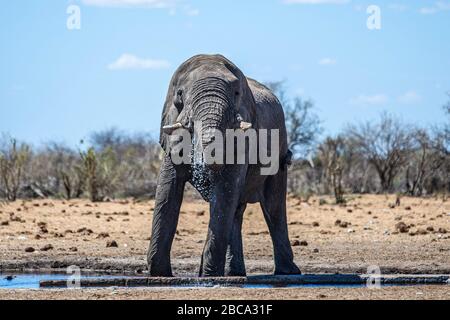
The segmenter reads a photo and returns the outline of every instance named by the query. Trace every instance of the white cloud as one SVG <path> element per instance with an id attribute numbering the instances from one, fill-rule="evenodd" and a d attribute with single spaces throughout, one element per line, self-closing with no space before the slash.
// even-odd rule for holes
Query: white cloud
<path id="1" fill-rule="evenodd" d="M 170 63 L 166 60 L 147 59 L 143 59 L 131 54 L 123 54 L 114 62 L 108 65 L 108 69 L 113 70 L 141 69 L 165 69 L 170 67 Z"/>
<path id="2" fill-rule="evenodd" d="M 429 14 L 433 14 L 444 11 L 450 11 L 450 2 L 442 1 L 437 1 L 431 6 L 427 7 L 423 7 L 418 11 L 422 14 L 429 15 Z"/>
<path id="3" fill-rule="evenodd" d="M 337 63 L 336 59 L 330 58 L 324 58 L 318 61 L 319 65 L 325 65 L 323 66 L 331 65 L 335 65 Z"/>
<path id="4" fill-rule="evenodd" d="M 337 5 L 347 4 L 351 2 L 350 0 L 284 0 L 284 3 L 289 4 L 306 4 L 310 5 L 325 4 L 339 4 Z"/>
<path id="5" fill-rule="evenodd" d="M 369 95 L 362 94 L 354 98 L 350 99 L 350 103 L 354 105 L 365 106 L 371 105 L 370 106 L 382 105 L 386 104 L 389 100 L 388 96 L 384 94 L 381 94 Z"/>
<path id="6" fill-rule="evenodd" d="M 126 8 L 133 8 L 156 9 L 165 9 L 169 10 L 169 15 L 175 15 L 178 10 L 189 16 L 198 16 L 200 13 L 200 9 L 194 8 L 187 4 L 182 0 L 81 0 L 84 5 L 90 6 L 103 7 Z"/>
<path id="7" fill-rule="evenodd" d="M 190 16 L 198 16 L 200 14 L 200 10 L 198 9 L 190 8 L 186 8 L 185 11 L 186 14 Z"/>
<path id="8" fill-rule="evenodd" d="M 175 6 L 175 0 L 81 0 L 86 5 L 102 7 L 137 7 L 158 8 L 170 8 Z"/>
<path id="9" fill-rule="evenodd" d="M 421 97 L 417 92 L 411 90 L 401 95 L 397 98 L 398 102 L 402 103 L 403 104 L 414 104 L 421 101 L 422 98 Z"/>
<path id="10" fill-rule="evenodd" d="M 408 6 L 404 4 L 398 3 L 390 3 L 388 6 L 388 8 L 395 11 L 399 11 L 402 12 L 407 10 L 408 8 Z"/>

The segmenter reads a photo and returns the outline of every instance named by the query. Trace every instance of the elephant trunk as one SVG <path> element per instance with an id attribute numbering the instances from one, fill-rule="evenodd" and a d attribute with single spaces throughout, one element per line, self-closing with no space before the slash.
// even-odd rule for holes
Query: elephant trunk
<path id="1" fill-rule="evenodd" d="M 205 148 L 213 142 L 214 130 L 218 130 L 223 133 L 232 121 L 233 111 L 233 106 L 232 99 L 230 99 L 230 89 L 226 82 L 218 78 L 207 78 L 198 81 L 194 87 L 193 103 L 194 117 L 195 121 L 199 122 L 200 126 L 198 134 L 201 136 L 201 141 L 197 141 L 203 149 Z"/>

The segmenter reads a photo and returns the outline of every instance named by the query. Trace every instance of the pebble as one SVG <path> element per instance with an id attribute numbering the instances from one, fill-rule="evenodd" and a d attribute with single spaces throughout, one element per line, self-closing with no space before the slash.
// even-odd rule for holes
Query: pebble
<path id="1" fill-rule="evenodd" d="M 54 248 L 51 244 L 47 244 L 49 245 L 46 245 L 39 250 L 43 251 L 47 251 L 55 249 Z"/>
<path id="2" fill-rule="evenodd" d="M 110 240 L 112 241 L 108 241 L 106 245 L 107 248 L 116 248 L 118 247 L 118 243 L 114 240 Z"/>
<path id="3" fill-rule="evenodd" d="M 102 232 L 98 234 L 97 239 L 107 238 L 111 236 L 109 234 L 105 232 Z"/>
<path id="4" fill-rule="evenodd" d="M 27 247 L 26 249 L 25 247 L 25 252 L 30 253 L 34 252 L 36 250 L 32 247 Z"/>
<path id="5" fill-rule="evenodd" d="M 403 222 L 400 222 L 395 225 L 395 229 L 401 233 L 407 233 L 409 231 L 409 227 Z"/>

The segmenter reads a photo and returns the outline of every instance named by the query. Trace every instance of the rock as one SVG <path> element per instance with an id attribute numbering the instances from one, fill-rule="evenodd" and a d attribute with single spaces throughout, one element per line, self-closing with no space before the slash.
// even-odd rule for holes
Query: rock
<path id="1" fill-rule="evenodd" d="M 114 240 L 110 240 L 112 241 L 108 241 L 106 245 L 107 248 L 116 248 L 118 247 L 118 243 Z"/>
<path id="2" fill-rule="evenodd" d="M 434 228 L 431 226 L 430 226 L 426 228 L 427 231 L 432 232 L 434 231 Z"/>
<path id="3" fill-rule="evenodd" d="M 92 230 L 85 227 L 79 229 L 78 228 L 77 233 L 81 233 L 83 235 L 90 235 L 94 232 Z"/>
<path id="4" fill-rule="evenodd" d="M 36 234 L 34 238 L 37 240 L 43 239 L 42 238 L 42 236 L 38 234 Z"/>
<path id="5" fill-rule="evenodd" d="M 300 245 L 300 241 L 298 240 L 294 240 L 291 242 L 291 246 L 296 247 L 294 246 L 299 246 Z"/>
<path id="6" fill-rule="evenodd" d="M 25 247 L 25 252 L 30 253 L 35 252 L 35 249 L 32 247 L 27 247 L 26 249 Z"/>
<path id="7" fill-rule="evenodd" d="M 1 226 L 8 226 L 9 225 L 9 221 L 3 221 L 2 223 L 1 221 Z"/>
<path id="8" fill-rule="evenodd" d="M 320 224 L 319 223 L 315 221 L 315 222 L 312 223 L 312 226 L 315 227 L 319 227 Z"/>
<path id="9" fill-rule="evenodd" d="M 101 233 L 97 235 L 99 236 L 95 237 L 98 239 L 102 239 L 110 237 L 110 235 L 108 233 L 104 232 Z"/>
<path id="10" fill-rule="evenodd" d="M 354 211 L 351 209 L 347 209 L 348 214 L 349 213 L 352 213 Z"/>
<path id="11" fill-rule="evenodd" d="M 347 233 L 355 233 L 355 230 L 351 229 L 349 229 L 348 228 Z"/>
<path id="12" fill-rule="evenodd" d="M 416 234 L 421 235 L 427 235 L 428 233 L 426 230 L 422 229 L 418 229 L 416 233 Z"/>
<path id="13" fill-rule="evenodd" d="M 401 233 L 407 233 L 409 230 L 409 226 L 407 226 L 404 222 L 400 222 L 396 224 L 395 227 L 396 230 Z"/>
<path id="14" fill-rule="evenodd" d="M 48 233 L 48 229 L 44 226 L 42 227 L 40 227 L 40 232 L 44 234 Z"/>
<path id="15" fill-rule="evenodd" d="M 199 216 L 204 216 L 205 215 L 205 211 L 203 210 L 198 210 L 200 211 L 196 211 L 196 215 Z"/>
<path id="16" fill-rule="evenodd" d="M 447 233 L 447 230 L 444 228 L 439 228 L 438 231 L 438 233 L 445 234 Z"/>
<path id="17" fill-rule="evenodd" d="M 410 206 L 406 206 L 405 209 L 405 210 L 410 211 L 411 209 L 411 207 Z"/>
<path id="18" fill-rule="evenodd" d="M 77 252 L 78 250 L 78 248 L 76 247 L 73 247 L 69 248 L 69 251 L 73 252 Z"/>
<path id="19" fill-rule="evenodd" d="M 350 223 L 343 221 L 338 225 L 342 228 L 347 228 L 350 224 Z"/>
<path id="20" fill-rule="evenodd" d="M 302 246 L 308 246 L 308 242 L 304 240 L 303 240 L 299 242 L 299 245 Z"/>
<path id="21" fill-rule="evenodd" d="M 313 253 L 319 253 L 319 249 L 315 248 L 314 250 L 313 248 Z"/>
<path id="22" fill-rule="evenodd" d="M 46 251 L 44 252 L 51 250 L 55 249 L 54 248 L 51 244 L 47 244 L 49 245 L 46 245 L 39 250 L 44 251 Z"/>

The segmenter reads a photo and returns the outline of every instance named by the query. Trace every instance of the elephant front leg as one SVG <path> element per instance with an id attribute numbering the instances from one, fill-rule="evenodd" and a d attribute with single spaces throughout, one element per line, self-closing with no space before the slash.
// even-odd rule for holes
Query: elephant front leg
<path id="1" fill-rule="evenodd" d="M 215 181 L 214 186 L 214 192 L 210 204 L 210 220 L 207 238 L 203 252 L 200 270 L 200 277 L 224 276 L 225 272 L 225 266 L 227 249 L 232 231 L 235 214 L 237 207 L 239 192 L 238 193 L 239 186 L 238 179 L 220 179 L 220 181 Z M 222 174 L 229 177 L 232 175 Z M 223 180 L 235 180 L 233 181 L 225 181 Z"/>
<path id="2" fill-rule="evenodd" d="M 246 272 L 244 259 L 242 237 L 242 225 L 244 212 L 246 208 L 246 204 L 240 204 L 237 209 L 234 217 L 231 235 L 228 246 L 226 259 L 225 274 L 227 276 L 246 276 Z"/>
<path id="3" fill-rule="evenodd" d="M 167 155 L 162 163 L 156 194 L 155 207 L 153 217 L 152 233 L 150 245 L 148 253 L 148 267 L 150 276 L 159 276 L 168 277 L 172 276 L 172 272 L 170 258 L 170 252 L 177 226 L 180 208 L 182 202 L 185 180 L 176 170 L 173 164 Z"/>

